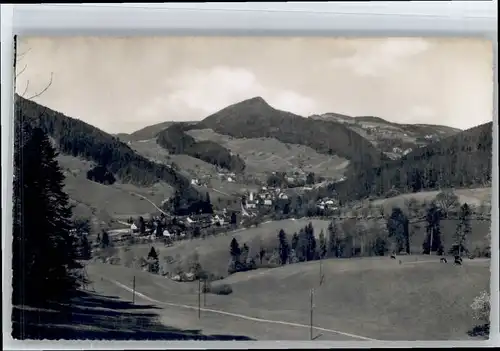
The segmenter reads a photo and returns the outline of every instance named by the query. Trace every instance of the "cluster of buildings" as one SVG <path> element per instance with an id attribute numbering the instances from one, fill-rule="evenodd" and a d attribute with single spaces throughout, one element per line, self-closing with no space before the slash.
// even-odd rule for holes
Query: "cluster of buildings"
<path id="1" fill-rule="evenodd" d="M 285 200 L 288 199 L 288 195 L 280 188 L 269 187 L 263 186 L 257 192 L 251 191 L 247 192 L 243 199 L 243 204 L 246 209 L 255 209 L 258 205 L 267 206 L 272 206 L 277 200 L 281 199 Z"/>
<path id="2" fill-rule="evenodd" d="M 322 198 L 316 202 L 316 206 L 321 210 L 337 210 L 338 208 L 338 203 L 335 199 L 329 198 Z"/>

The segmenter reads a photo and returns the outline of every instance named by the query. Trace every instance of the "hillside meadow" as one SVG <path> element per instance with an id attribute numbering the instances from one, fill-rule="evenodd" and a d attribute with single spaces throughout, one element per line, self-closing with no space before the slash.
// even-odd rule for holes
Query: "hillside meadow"
<path id="1" fill-rule="evenodd" d="M 402 265 L 386 257 L 339 259 L 322 260 L 322 270 L 325 276 L 324 283 L 319 287 L 319 262 L 309 262 L 269 269 L 261 269 L 236 274 L 211 284 L 231 284 L 233 293 L 225 296 L 208 294 L 204 298 L 203 308 L 222 313 L 202 312 L 201 321 L 208 320 L 228 332 L 255 336 L 259 340 L 276 340 L 278 336 L 273 333 L 274 325 L 261 322 L 244 321 L 227 313 L 254 318 L 300 324 L 306 326 L 310 324 L 310 290 L 314 287 L 314 326 L 379 340 L 462 340 L 471 338 L 467 333 L 477 324 L 472 318 L 470 304 L 480 291 L 489 289 L 489 259 L 465 260 L 463 266 L 443 264 L 419 255 L 402 257 Z M 163 303 L 193 307 L 192 311 L 185 310 L 186 319 L 196 318 L 198 302 L 198 282 L 178 283 L 164 277 L 125 267 L 100 264 L 92 264 L 89 268 L 89 273 L 96 277 L 103 276 L 130 287 L 135 276 L 136 291 Z M 293 328 L 294 339 L 308 340 L 310 331 L 306 328 Z M 331 340 L 332 333 L 314 329 L 314 334 L 320 340 Z M 252 325 L 265 325 L 267 328 L 253 328 Z M 343 340 L 354 339 L 343 336 Z M 123 291 L 124 296 L 131 293 Z"/>

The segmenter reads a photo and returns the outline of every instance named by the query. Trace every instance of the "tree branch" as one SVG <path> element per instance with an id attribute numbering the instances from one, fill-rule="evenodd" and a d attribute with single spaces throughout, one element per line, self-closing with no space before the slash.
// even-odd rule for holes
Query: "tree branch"
<path id="1" fill-rule="evenodd" d="M 50 80 L 46 87 L 43 90 L 36 94 L 26 99 L 31 100 L 35 98 L 38 97 L 48 90 L 52 83 L 53 79 L 53 72 L 51 72 L 51 75 Z M 29 84 L 29 81 L 28 82 Z"/>
<path id="2" fill-rule="evenodd" d="M 23 53 L 19 54 L 16 55 L 16 58 L 18 61 L 32 49 L 30 48 L 28 49 Z"/>
<path id="3" fill-rule="evenodd" d="M 19 73 L 17 73 L 15 77 L 17 78 L 26 70 L 27 66 L 27 63 Z"/>

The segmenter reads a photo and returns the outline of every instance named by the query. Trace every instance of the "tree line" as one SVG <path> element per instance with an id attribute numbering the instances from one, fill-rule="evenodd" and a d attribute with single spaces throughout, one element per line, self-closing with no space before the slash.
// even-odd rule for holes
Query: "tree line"
<path id="1" fill-rule="evenodd" d="M 490 122 L 449 137 L 443 140 L 415 150 L 398 160 L 387 161 L 376 167 L 372 168 L 368 167 L 351 170 L 347 175 L 347 181 L 330 185 L 329 192 L 335 191 L 343 203 L 357 199 L 386 196 L 388 192 L 395 191 L 402 193 L 409 193 L 421 191 L 448 188 L 478 187 L 491 186 L 492 166 L 492 123 Z"/>
<path id="2" fill-rule="evenodd" d="M 187 202 L 197 201 L 201 198 L 196 189 L 191 186 L 189 180 L 171 167 L 155 163 L 138 154 L 127 145 L 116 138 L 80 120 L 68 117 L 61 113 L 52 110 L 16 95 L 16 116 L 35 127 L 41 128 L 44 132 L 52 137 L 57 143 L 59 150 L 63 153 L 84 158 L 96 162 L 99 167 L 86 176 L 96 180 L 111 183 L 114 176 L 118 177 L 123 182 L 128 182 L 142 186 L 147 186 L 162 181 L 171 185 L 179 191 Z M 110 177 L 109 172 L 115 175 Z"/>
<path id="3" fill-rule="evenodd" d="M 326 233 L 322 229 L 317 237 L 312 222 L 290 236 L 284 229 L 279 230 L 275 247 L 269 250 L 260 245 L 256 254 L 249 255 L 250 249 L 246 242 L 241 247 L 236 238 L 232 239 L 230 245 L 230 262 L 228 270 L 230 274 L 237 272 L 255 269 L 263 264 L 267 254 L 269 263 L 281 265 L 318 260 L 328 258 L 347 258 L 359 256 L 384 256 L 390 253 L 398 254 L 402 253 L 411 254 L 411 248 L 410 219 L 401 208 L 395 207 L 387 218 L 385 225 L 377 228 L 371 228 L 372 234 L 363 222 L 353 219 L 341 221 L 332 219 L 329 224 Z M 460 206 L 457 224 L 453 242 L 446 251 L 442 241 L 441 221 L 446 215 L 434 201 L 426 210 L 426 215 L 424 219 L 426 236 L 421 249 L 421 254 L 429 254 L 433 253 L 440 255 L 447 253 L 460 256 L 471 253 L 466 243 L 471 231 L 470 217 L 472 212 L 467 202 Z M 484 254 L 489 257 L 489 246 Z"/>

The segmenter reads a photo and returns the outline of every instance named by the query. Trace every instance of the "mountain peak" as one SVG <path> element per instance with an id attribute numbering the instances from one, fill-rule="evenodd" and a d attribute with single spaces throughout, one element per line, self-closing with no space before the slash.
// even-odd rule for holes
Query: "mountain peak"
<path id="1" fill-rule="evenodd" d="M 257 96 L 247 99 L 235 104 L 236 105 L 242 104 L 247 105 L 254 105 L 258 106 L 260 105 L 265 106 L 269 106 L 269 104 L 260 96 Z"/>

